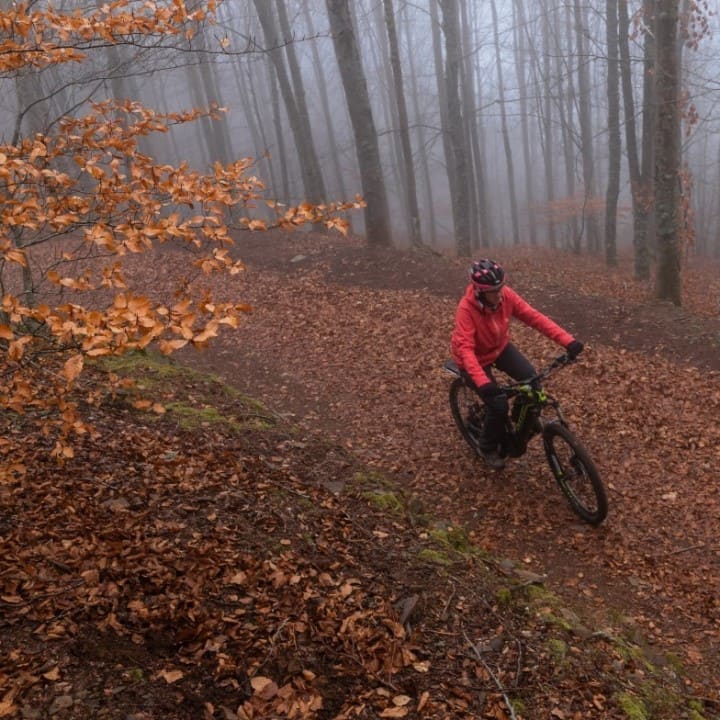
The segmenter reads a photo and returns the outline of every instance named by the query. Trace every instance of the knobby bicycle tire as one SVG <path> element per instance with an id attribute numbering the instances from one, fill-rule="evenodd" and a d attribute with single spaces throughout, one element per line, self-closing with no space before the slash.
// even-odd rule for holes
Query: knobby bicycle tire
<path id="1" fill-rule="evenodd" d="M 600 525 L 607 516 L 608 506 L 606 490 L 595 465 L 586 450 L 569 429 L 557 422 L 551 422 L 546 425 L 543 431 L 543 441 L 547 460 L 558 484 L 574 512 L 585 521 L 594 526 Z"/>
<path id="2" fill-rule="evenodd" d="M 470 447 L 479 455 L 481 454 L 476 440 L 473 436 L 468 428 L 468 415 L 473 404 L 478 402 L 478 397 L 464 382 L 461 378 L 456 378 L 451 384 L 449 392 L 449 401 L 453 418 L 462 436 Z M 480 406 L 480 412 L 484 414 L 484 406 Z"/>

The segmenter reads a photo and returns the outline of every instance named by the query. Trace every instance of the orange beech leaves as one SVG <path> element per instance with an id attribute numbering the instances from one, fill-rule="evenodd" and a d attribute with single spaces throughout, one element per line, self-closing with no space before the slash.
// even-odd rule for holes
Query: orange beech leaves
<path id="1" fill-rule="evenodd" d="M 59 418 L 60 435 L 54 452 L 59 456 L 73 453 L 67 445 L 68 433 L 83 428 L 66 396 L 83 369 L 82 358 L 125 353 L 155 344 L 166 354 L 188 345 L 203 347 L 225 327 L 235 328 L 250 306 L 233 298 L 217 301 L 198 279 L 216 273 L 235 275 L 243 270 L 242 262 L 231 255 L 230 227 L 259 232 L 277 227 L 288 229 L 308 223 L 346 231 L 347 224 L 337 212 L 362 205 L 359 198 L 350 203 L 284 208 L 270 201 L 278 217 L 272 224 L 252 217 L 251 212 L 263 199 L 264 183 L 252 174 L 253 160 L 247 157 L 225 165 L 216 162 L 206 173 L 182 165 L 161 164 L 139 151 L 138 138 L 207 116 L 217 117 L 221 108 L 161 114 L 132 101 L 91 103 L 84 114 L 62 119 L 56 130 L 0 146 L 0 280 L 4 290 L 0 305 L 0 344 L 3 366 L 0 375 L 0 406 L 20 412 L 33 408 L 41 412 L 46 425 L 49 417 Z M 169 35 L 188 32 L 193 23 L 207 19 L 215 4 L 189 12 L 184 2 L 132 4 L 121 0 L 86 14 L 31 10 L 23 4 L 1 15 L 0 74 L 84 58 L 82 50 L 96 43 L 121 42 L 127 35 Z M 189 247 L 187 277 L 179 278 L 173 295 L 168 298 L 151 297 L 147 287 L 130 288 L 124 270 L 127 256 L 154 251 L 148 262 L 163 263 L 158 247 L 168 242 Z"/>

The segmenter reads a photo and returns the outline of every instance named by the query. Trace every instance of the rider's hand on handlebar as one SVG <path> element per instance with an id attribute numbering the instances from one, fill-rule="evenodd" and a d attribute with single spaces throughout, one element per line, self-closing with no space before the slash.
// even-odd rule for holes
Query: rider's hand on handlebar
<path id="1" fill-rule="evenodd" d="M 584 349 L 584 344 L 580 341 L 575 339 L 566 346 L 569 361 L 574 361 L 577 357 Z"/>
<path id="2" fill-rule="evenodd" d="M 482 385 L 478 387 L 478 393 L 483 400 L 487 400 L 499 395 L 502 394 L 502 390 L 500 388 L 496 383 L 491 381 Z"/>
<path id="3" fill-rule="evenodd" d="M 478 387 L 478 394 L 486 405 L 494 409 L 500 413 L 506 413 L 508 410 L 508 403 L 507 396 L 499 386 L 494 382 L 489 382 Z"/>

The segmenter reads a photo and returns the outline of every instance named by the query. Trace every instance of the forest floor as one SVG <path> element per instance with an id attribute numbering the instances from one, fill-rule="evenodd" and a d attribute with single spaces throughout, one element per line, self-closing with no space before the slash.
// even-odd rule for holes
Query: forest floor
<path id="1" fill-rule="evenodd" d="M 610 514 L 600 529 L 583 525 L 569 510 L 536 446 L 501 472 L 487 471 L 454 429 L 447 402 L 449 378 L 443 371 L 456 303 L 464 289 L 467 263 L 430 252 L 369 251 L 354 240 L 300 233 L 288 236 L 249 233 L 236 247 L 247 272 L 214 289 L 255 306 L 239 330 L 221 335 L 206 353 L 181 353 L 179 360 L 202 373 L 149 359 L 120 361 L 112 369 L 138 377 L 138 387 L 86 413 L 96 427 L 61 470 L 48 457 L 49 443 L 18 420 L 6 421 L 0 524 L 0 717 L 115 718 L 389 717 L 468 718 L 720 718 L 720 548 L 718 544 L 720 433 L 720 275 L 717 267 L 688 265 L 683 309 L 650 300 L 650 287 L 634 282 L 630 266 L 609 274 L 596 259 L 542 250 L 498 248 L 493 256 L 507 266 L 512 287 L 587 343 L 581 360 L 548 382 L 609 486 Z M 135 279 L 161 293 L 181 255 L 169 252 L 160 264 L 138 264 Z M 550 342 L 518 324 L 513 338 L 538 366 L 558 353 Z M 163 404 L 163 412 L 138 412 L 138 396 Z"/>

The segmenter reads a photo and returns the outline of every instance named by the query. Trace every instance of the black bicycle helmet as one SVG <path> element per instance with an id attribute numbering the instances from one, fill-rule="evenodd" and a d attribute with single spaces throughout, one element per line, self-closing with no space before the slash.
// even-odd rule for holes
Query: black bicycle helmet
<path id="1" fill-rule="evenodd" d="M 502 267 L 492 260 L 485 258 L 474 261 L 469 272 L 470 279 L 477 294 L 501 289 L 505 283 L 505 273 Z"/>

